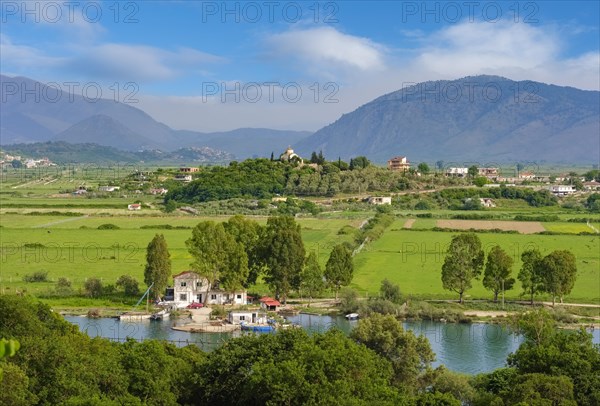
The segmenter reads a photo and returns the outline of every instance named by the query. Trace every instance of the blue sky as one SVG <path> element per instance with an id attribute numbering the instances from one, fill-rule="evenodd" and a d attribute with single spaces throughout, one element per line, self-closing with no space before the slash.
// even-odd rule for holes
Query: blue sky
<path id="1" fill-rule="evenodd" d="M 61 1 L 2 1 L 1 5 L 0 70 L 3 74 L 25 76 L 44 82 L 98 84 L 104 97 L 130 103 L 175 128 L 211 131 L 247 127 L 315 130 L 378 96 L 401 88 L 406 84 L 428 80 L 453 79 L 476 74 L 493 74 L 520 80 L 533 80 L 594 90 L 600 89 L 599 2 L 575 2 L 544 1 L 504 2 L 384 2 L 343 1 L 331 2 L 261 1 L 254 2 L 146 1 L 69 2 Z"/>

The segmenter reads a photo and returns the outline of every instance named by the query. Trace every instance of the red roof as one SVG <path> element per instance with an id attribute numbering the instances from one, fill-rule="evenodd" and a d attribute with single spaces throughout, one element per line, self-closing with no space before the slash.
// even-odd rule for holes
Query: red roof
<path id="1" fill-rule="evenodd" d="M 261 297 L 260 302 L 265 304 L 267 306 L 281 306 L 281 303 L 275 299 L 274 299 L 270 297 L 266 296 L 262 298 Z"/>

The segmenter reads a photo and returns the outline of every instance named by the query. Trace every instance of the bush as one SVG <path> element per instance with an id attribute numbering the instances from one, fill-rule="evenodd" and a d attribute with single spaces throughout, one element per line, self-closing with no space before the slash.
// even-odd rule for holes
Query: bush
<path id="1" fill-rule="evenodd" d="M 116 282 L 116 287 L 124 291 L 125 295 L 130 296 L 135 296 L 139 294 L 139 288 L 138 281 L 133 277 L 129 275 L 121 275 Z"/>
<path id="2" fill-rule="evenodd" d="M 121 229 L 118 226 L 113 224 L 108 223 L 106 224 L 99 225 L 97 229 L 100 230 L 112 230 Z"/>
<path id="3" fill-rule="evenodd" d="M 68 279 L 64 277 L 60 277 L 57 282 L 55 289 L 57 294 L 68 294 L 72 292 L 72 288 L 71 281 Z"/>
<path id="4" fill-rule="evenodd" d="M 431 208 L 430 204 L 426 201 L 421 200 L 415 205 L 414 209 L 417 210 L 430 210 Z"/>
<path id="5" fill-rule="evenodd" d="M 359 300 L 358 302 L 359 295 L 357 291 L 350 288 L 345 288 L 340 291 L 340 311 L 344 314 L 352 313 L 357 311 L 359 307 Z"/>
<path id="6" fill-rule="evenodd" d="M 103 286 L 101 280 L 97 278 L 89 278 L 85 281 L 84 285 L 84 289 L 87 295 L 94 298 L 101 296 L 103 292 Z"/>
<path id="7" fill-rule="evenodd" d="M 23 281 L 28 283 L 43 282 L 48 282 L 48 271 L 38 271 L 31 274 L 27 274 L 23 277 Z"/>

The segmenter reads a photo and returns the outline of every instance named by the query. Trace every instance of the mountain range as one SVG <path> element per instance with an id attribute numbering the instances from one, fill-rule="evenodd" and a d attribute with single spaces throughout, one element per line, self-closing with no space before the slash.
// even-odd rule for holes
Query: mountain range
<path id="1" fill-rule="evenodd" d="M 196 147 L 207 147 L 217 150 L 225 150 L 239 160 L 255 156 L 269 156 L 272 151 L 283 151 L 286 147 L 311 134 L 305 131 L 291 131 L 255 128 L 243 128 L 225 132 L 206 133 L 173 129 L 166 125 L 157 121 L 141 110 L 129 104 L 106 99 L 90 100 L 76 93 L 68 93 L 60 88 L 51 86 L 23 77 L 11 77 L 0 75 L 0 84 L 2 103 L 0 111 L 0 144 L 5 145 L 19 143 L 58 141 L 86 144 L 90 143 L 117 148 L 126 151 L 152 150 L 173 151 L 181 148 Z"/>
<path id="2" fill-rule="evenodd" d="M 219 157 L 232 156 L 239 159 L 277 154 L 291 144 L 303 157 L 321 149 L 328 159 L 346 158 L 364 155 L 381 164 L 394 155 L 407 156 L 411 162 L 427 161 L 516 162 L 597 163 L 600 159 L 600 93 L 530 81 L 516 81 L 496 76 L 475 76 L 449 81 L 435 81 L 419 83 L 382 96 L 347 114 L 316 132 L 245 128 L 225 132 L 207 133 L 173 129 L 157 121 L 141 110 L 131 105 L 104 99 L 91 103 L 81 96 L 70 94 L 27 78 L 0 76 L 2 107 L 0 111 L 0 144 L 58 141 L 83 144 L 93 143 L 126 151 L 159 151 L 172 152 L 181 149 L 207 147 L 211 150 L 207 156 Z M 40 89 L 41 99 L 23 96 L 22 91 L 12 96 L 15 88 Z"/>

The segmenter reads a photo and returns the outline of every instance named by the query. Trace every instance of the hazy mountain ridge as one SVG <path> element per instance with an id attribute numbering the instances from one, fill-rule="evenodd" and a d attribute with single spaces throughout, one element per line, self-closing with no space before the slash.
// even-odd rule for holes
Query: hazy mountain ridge
<path id="1" fill-rule="evenodd" d="M 210 133 L 182 130 L 175 130 L 155 120 L 147 114 L 133 105 L 106 99 L 101 99 L 92 102 L 77 94 L 71 94 L 64 91 L 30 79 L 21 77 L 11 77 L 0 75 L 2 104 L 0 111 L 0 144 L 6 144 L 53 141 L 67 141 L 73 143 L 93 143 L 130 151 L 159 149 L 165 151 L 173 151 L 180 148 L 195 147 L 208 147 L 219 150 L 226 150 L 238 159 L 243 159 L 254 156 L 268 156 L 271 151 L 277 152 L 311 134 L 310 132 L 252 128 L 242 128 L 231 131 Z M 28 92 L 33 90 L 35 94 L 25 94 L 24 88 Z"/>
<path id="2" fill-rule="evenodd" d="M 518 160 L 541 161 L 598 162 L 600 151 L 600 92 L 563 87 L 528 81 L 516 82 L 505 78 L 490 76 L 475 76 L 452 81 L 424 82 L 380 97 L 362 106 L 295 145 L 299 152 L 307 154 L 314 150 L 323 150 L 325 155 L 346 158 L 363 154 L 381 163 L 396 155 L 407 155 L 411 161 L 432 160 L 514 161 Z"/>
<path id="3" fill-rule="evenodd" d="M 120 150 L 113 147 L 99 145 L 94 143 L 79 143 L 75 144 L 63 141 L 51 141 L 42 143 L 34 143 L 14 144 L 3 146 L 3 150 L 8 153 L 37 159 L 46 157 L 56 164 L 89 163 L 105 164 L 116 163 L 177 163 L 191 165 L 211 163 L 224 163 L 234 159 L 233 155 L 226 152 L 206 147 L 191 147 L 183 148 L 173 151 L 149 150 L 132 152 Z"/>

